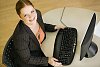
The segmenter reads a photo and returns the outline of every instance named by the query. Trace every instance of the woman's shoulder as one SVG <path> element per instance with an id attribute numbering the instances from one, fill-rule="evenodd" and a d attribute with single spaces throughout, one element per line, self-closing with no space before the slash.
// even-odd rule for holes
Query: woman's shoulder
<path id="1" fill-rule="evenodd" d="M 41 13 L 41 11 L 37 9 L 36 10 L 35 8 L 36 12 Z"/>
<path id="2" fill-rule="evenodd" d="M 18 39 L 29 39 L 29 34 L 25 33 L 19 33 L 15 34 L 14 32 L 13 37 L 13 38 Z"/>
<path id="3" fill-rule="evenodd" d="M 41 16 L 41 11 L 37 9 L 36 8 L 37 15 L 40 16 Z"/>
<path id="4" fill-rule="evenodd" d="M 14 35 L 13 36 L 13 41 L 16 42 L 29 42 L 29 35 L 25 33 L 22 34 Z"/>
<path id="5" fill-rule="evenodd" d="M 15 36 L 20 37 L 24 37 L 29 36 L 25 29 L 23 22 L 20 20 L 15 29 L 13 33 L 13 36 L 17 37 Z"/>

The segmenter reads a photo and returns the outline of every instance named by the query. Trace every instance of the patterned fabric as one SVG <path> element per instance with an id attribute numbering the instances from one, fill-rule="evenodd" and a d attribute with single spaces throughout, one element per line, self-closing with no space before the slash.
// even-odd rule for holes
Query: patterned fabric
<path id="1" fill-rule="evenodd" d="M 55 31 L 54 27 L 56 26 L 54 25 L 43 23 L 43 22 L 42 18 L 41 13 L 39 10 L 35 10 L 37 11 L 37 22 L 39 23 L 40 27 L 39 31 L 42 36 L 39 36 L 40 38 L 41 39 L 38 41 L 35 35 L 27 25 L 26 26 L 22 20 L 20 20 L 15 29 L 13 35 L 13 39 L 12 37 L 13 41 L 13 44 L 12 44 L 14 48 L 15 52 L 13 56 L 14 56 L 13 62 L 14 61 L 17 65 L 15 66 L 20 67 L 41 67 L 48 66 L 48 57 L 45 56 L 41 49 L 40 44 L 43 40 L 44 40 L 46 36 L 45 37 L 46 33 L 44 32 L 50 32 Z M 13 49 L 12 52 L 14 52 Z M 40 43 L 38 42 L 40 41 Z M 7 59 L 8 61 L 8 58 Z"/>

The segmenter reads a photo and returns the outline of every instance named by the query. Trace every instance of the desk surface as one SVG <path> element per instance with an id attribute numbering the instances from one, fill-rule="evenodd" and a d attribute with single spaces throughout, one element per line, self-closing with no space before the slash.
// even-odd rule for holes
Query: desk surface
<path id="1" fill-rule="evenodd" d="M 85 9 L 77 8 L 73 8 L 69 7 L 71 8 L 66 7 L 64 11 L 63 18 L 62 16 L 62 21 L 67 25 L 65 26 L 71 27 L 75 27 L 77 29 L 78 33 L 78 38 L 77 42 L 78 41 L 75 55 L 73 61 L 70 65 L 67 65 L 70 67 L 100 67 L 100 62 L 99 64 L 100 58 L 99 59 L 100 53 L 100 51 L 98 50 L 97 54 L 93 57 L 91 58 L 83 58 L 82 62 L 81 60 L 80 62 L 80 49 L 81 49 L 80 47 L 83 39 L 85 35 L 87 29 L 91 20 L 93 13 L 95 12 L 97 17 L 97 24 L 100 18 L 100 13 L 98 12 L 97 12 Z M 48 12 L 43 15 L 44 22 L 52 24 L 61 25 L 62 25 L 60 21 L 60 20 L 62 13 L 62 12 L 64 8 L 57 8 L 59 9 L 55 9 Z M 55 41 L 56 35 L 58 31 L 56 32 L 51 33 L 49 32 L 47 33 L 47 37 L 45 41 L 43 42 L 42 49 L 46 56 L 50 57 L 53 56 L 54 43 Z M 95 42 L 97 44 L 99 50 L 100 47 L 100 37 L 98 37 L 94 35 L 93 38 L 93 42 Z M 63 66 L 66 67 L 67 67 L 67 66 Z"/>

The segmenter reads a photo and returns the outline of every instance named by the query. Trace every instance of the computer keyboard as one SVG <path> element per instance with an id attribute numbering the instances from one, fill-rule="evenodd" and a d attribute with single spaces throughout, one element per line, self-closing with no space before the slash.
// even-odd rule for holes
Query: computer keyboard
<path id="1" fill-rule="evenodd" d="M 56 37 L 54 47 L 53 57 L 57 58 L 59 61 L 60 63 L 61 61 L 62 65 L 67 65 L 71 64 L 72 61 L 74 57 L 76 49 L 77 43 L 77 32 L 76 28 L 73 28 L 67 27 L 63 29 L 61 29 L 59 30 Z"/>

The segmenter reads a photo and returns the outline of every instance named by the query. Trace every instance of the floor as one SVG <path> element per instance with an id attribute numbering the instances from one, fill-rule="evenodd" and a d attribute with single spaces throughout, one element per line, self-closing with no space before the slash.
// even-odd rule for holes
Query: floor
<path id="1" fill-rule="evenodd" d="M 16 13 L 15 9 L 15 5 L 17 1 L 18 0 L 0 0 L 0 31 L 1 29 L 0 36 L 0 67 L 4 67 L 6 66 L 2 65 L 2 61 L 1 63 L 3 49 L 6 43 L 6 42 L 13 32 L 15 27 L 19 20 L 19 18 Z M 40 9 L 40 10 L 42 13 L 43 14 L 53 9 L 65 7 L 74 7 L 83 8 L 91 10 L 98 12 L 100 12 L 100 0 L 95 1 L 97 0 L 76 0 L 78 1 L 74 0 L 32 0 L 30 1 L 34 4 L 35 8 Z"/>

